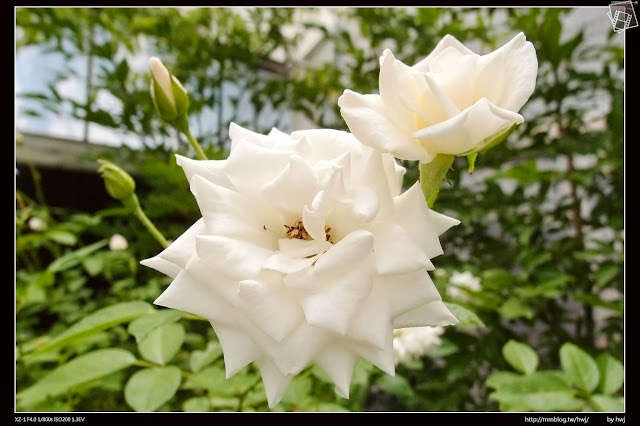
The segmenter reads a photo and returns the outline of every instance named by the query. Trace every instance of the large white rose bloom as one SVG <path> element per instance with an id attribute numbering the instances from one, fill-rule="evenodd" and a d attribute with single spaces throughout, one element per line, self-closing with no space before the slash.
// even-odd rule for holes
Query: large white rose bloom
<path id="1" fill-rule="evenodd" d="M 393 328 L 453 324 L 458 321 L 445 306 L 427 271 L 435 268 L 429 259 L 443 253 L 437 236 L 460 222 L 428 209 L 418 183 L 401 195 L 401 184 L 405 169 L 397 164 L 392 155 L 380 153 L 359 143 L 350 133 L 333 130 L 305 130 L 288 135 L 274 129 L 267 135 L 256 134 L 233 124 L 230 129 L 231 151 L 227 160 L 197 161 L 178 156 L 203 217 L 159 255 L 141 262 L 175 279 L 155 302 L 159 305 L 190 312 L 209 319 L 223 347 L 227 378 L 255 360 L 262 376 L 270 408 L 278 403 L 293 377 L 314 360 L 335 381 L 337 393 L 347 399 L 353 367 L 361 356 L 388 373 L 394 375 Z"/>
<path id="2" fill-rule="evenodd" d="M 534 47 L 521 32 L 505 45 L 491 53 L 482 56 L 473 52 L 452 36 L 447 35 L 438 43 L 432 53 L 411 68 L 394 57 L 390 50 L 386 49 L 380 59 L 379 94 L 363 95 L 347 89 L 339 99 L 341 113 L 353 134 L 364 144 L 402 159 L 430 162 L 439 154 L 462 156 L 482 150 L 508 131 L 513 125 L 522 123 L 524 119 L 518 112 L 530 97 L 535 87 L 538 65 Z"/>

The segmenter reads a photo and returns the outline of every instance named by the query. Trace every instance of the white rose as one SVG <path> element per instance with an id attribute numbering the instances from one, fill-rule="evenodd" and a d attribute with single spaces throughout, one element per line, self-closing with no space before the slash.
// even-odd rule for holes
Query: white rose
<path id="1" fill-rule="evenodd" d="M 476 277 L 469 271 L 461 272 L 454 271 L 449 280 L 451 285 L 447 288 L 447 292 L 452 298 L 465 301 L 468 300 L 468 293 L 461 289 L 467 289 L 476 292 L 481 290 L 480 278 Z"/>
<path id="2" fill-rule="evenodd" d="M 394 331 L 393 347 L 396 364 L 405 362 L 412 359 L 424 355 L 427 350 L 434 347 L 440 346 L 442 342 L 439 336 L 444 333 L 444 328 L 440 327 L 424 326 L 426 327 L 401 328 Z"/>
<path id="3" fill-rule="evenodd" d="M 521 32 L 508 43 L 492 53 L 482 56 L 476 54 L 450 35 L 445 36 L 425 59 L 410 67 L 395 59 L 390 50 L 385 50 L 380 61 L 379 94 L 362 95 L 346 89 L 339 99 L 341 113 L 353 134 L 364 144 L 402 159 L 430 162 L 439 154 L 461 156 L 480 151 L 505 136 L 513 125 L 522 123 L 524 119 L 518 112 L 534 91 L 537 71 L 537 57 L 533 46 Z"/>
<path id="4" fill-rule="evenodd" d="M 159 255 L 141 262 L 174 278 L 172 283 L 154 303 L 200 315 L 209 319 L 222 345 L 228 378 L 254 360 L 260 369 L 270 408 L 277 404 L 294 376 L 314 360 L 335 381 L 337 393 L 347 399 L 353 367 L 361 356 L 388 373 L 394 375 L 393 328 L 453 324 L 458 322 L 443 303 L 426 270 L 434 269 L 430 259 L 443 253 L 437 236 L 460 222 L 428 209 L 418 183 L 401 195 L 402 178 L 405 171 L 389 154 L 382 154 L 359 143 L 350 133 L 333 130 L 306 130 L 288 135 L 274 129 L 267 135 L 257 134 L 231 124 L 232 150 L 227 160 L 197 161 L 178 156 L 203 217 Z"/>
<path id="5" fill-rule="evenodd" d="M 109 247 L 111 251 L 119 251 L 126 250 L 128 247 L 128 243 L 125 237 L 119 234 L 113 234 L 109 241 Z"/>
<path id="6" fill-rule="evenodd" d="M 32 231 L 41 232 L 39 231 L 44 231 L 47 227 L 47 223 L 43 220 L 37 217 L 31 217 L 28 222 L 28 226 Z"/>

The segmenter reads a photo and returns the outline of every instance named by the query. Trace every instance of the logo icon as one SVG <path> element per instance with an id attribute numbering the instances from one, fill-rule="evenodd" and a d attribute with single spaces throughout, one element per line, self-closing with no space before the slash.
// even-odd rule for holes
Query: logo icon
<path id="1" fill-rule="evenodd" d="M 633 6 L 632 1 L 629 0 L 625 1 L 612 2 L 609 6 L 610 12 L 606 13 L 613 25 L 613 29 L 616 33 L 620 33 L 627 29 L 637 27 L 639 26 Z"/>

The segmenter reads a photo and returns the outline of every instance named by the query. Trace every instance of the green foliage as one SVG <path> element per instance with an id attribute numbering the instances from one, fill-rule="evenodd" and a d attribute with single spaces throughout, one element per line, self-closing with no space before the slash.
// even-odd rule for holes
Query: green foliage
<path id="1" fill-rule="evenodd" d="M 410 65 L 425 57 L 446 33 L 486 54 L 522 30 L 537 49 L 539 70 L 535 92 L 521 112 L 526 119 L 499 144 L 471 159 L 456 158 L 432 208 L 463 222 L 440 237 L 445 254 L 433 260 L 437 270 L 430 272 L 446 304 L 460 322 L 446 329 L 441 345 L 428 349 L 421 358 L 396 365 L 396 377 L 388 376 L 366 362 L 357 364 L 348 400 L 337 397 L 329 377 L 313 363 L 296 378 L 276 410 L 293 411 L 391 410 L 396 411 L 624 411 L 623 387 L 624 238 L 623 45 L 617 34 L 597 42 L 583 28 L 566 35 L 565 21 L 579 23 L 588 9 L 346 8 L 333 10 L 344 24 L 334 28 L 319 21 L 316 9 L 252 8 L 242 17 L 231 8 L 16 8 L 16 51 L 34 48 L 63 64 L 38 93 L 17 93 L 27 106 L 17 114 L 55 115 L 67 113 L 83 121 L 138 136 L 145 151 L 122 149 L 103 158 L 133 166 L 141 206 L 167 238 L 175 239 L 200 216 L 174 152 L 190 156 L 188 144 L 159 119 L 149 95 L 149 75 L 130 59 L 139 55 L 159 55 L 189 91 L 191 127 L 212 160 L 228 155 L 228 124 L 233 121 L 256 132 L 293 129 L 292 112 L 316 126 L 345 129 L 336 101 L 345 88 L 364 93 L 376 93 L 380 53 L 391 45 L 395 56 Z M 258 371 L 251 365 L 227 380 L 220 344 L 207 321 L 175 310 L 151 308 L 151 304 L 171 280 L 137 264 L 158 252 L 158 244 L 115 201 L 94 215 L 47 206 L 44 195 L 31 198 L 19 188 L 16 194 L 16 365 L 17 409 L 27 411 L 267 411 L 267 402 Z M 93 63 L 89 93 L 84 101 L 65 95 L 58 84 L 79 75 L 73 58 Z M 299 40 L 314 31 L 337 57 L 310 57 L 296 65 L 293 53 Z M 477 289 L 452 283 L 454 272 L 469 271 L 480 281 Z M 108 240 L 115 231 L 125 236 L 130 248 L 119 252 L 108 250 Z M 406 162 L 405 188 L 417 181 L 418 169 L 414 162 Z M 106 110 L 97 101 L 105 95 L 118 106 Z M 38 231 L 28 225 L 31 218 L 41 219 L 47 227 Z M 274 51 L 284 52 L 285 64 L 271 61 Z M 291 22 L 301 25 L 285 31 Z"/>
<path id="2" fill-rule="evenodd" d="M 40 353 L 61 347 L 96 333 L 101 330 L 112 327 L 116 325 L 130 320 L 144 314 L 152 311 L 152 307 L 147 303 L 139 301 L 125 302 L 103 308 L 87 316 L 58 336 L 54 338 L 47 344 L 41 347 L 35 349 L 34 353 Z"/>
<path id="3" fill-rule="evenodd" d="M 504 357 L 514 368 L 526 374 L 522 375 L 504 371 L 495 372 L 487 378 L 486 385 L 496 390 L 489 396 L 498 401 L 501 411 L 624 411 L 624 398 L 620 396 L 610 396 L 619 390 L 623 379 L 621 364 L 609 355 L 601 353 L 597 362 L 588 354 L 572 343 L 563 344 L 559 353 L 562 370 L 536 371 L 538 357 L 530 346 L 510 340 L 503 348 Z M 599 382 L 598 393 L 594 394 Z"/>
<path id="4" fill-rule="evenodd" d="M 157 410 L 163 404 L 173 397 L 179 387 L 181 379 L 180 369 L 174 366 L 159 368 L 148 368 L 135 372 L 128 381 L 124 389 L 124 393 L 127 403 L 136 411 L 141 411 L 145 412 Z"/>
<path id="5" fill-rule="evenodd" d="M 539 361 L 538 357 L 534 350 L 529 346 L 525 344 L 510 340 L 502 347 L 502 352 L 505 359 L 513 368 L 522 373 L 527 374 L 533 373 L 537 368 Z"/>
<path id="6" fill-rule="evenodd" d="M 165 365 L 179 350 L 184 341 L 185 333 L 184 327 L 180 324 L 173 323 L 171 324 L 166 324 L 156 328 L 147 335 L 139 344 L 139 351 L 143 358 L 160 365 Z"/>
<path id="7" fill-rule="evenodd" d="M 122 349 L 111 348 L 97 350 L 80 356 L 57 368 L 47 375 L 34 385 L 17 393 L 18 404 L 24 407 L 31 407 L 49 397 L 53 397 L 63 394 L 73 387 L 107 375 L 130 366 L 135 362 L 135 357 L 129 352 Z"/>

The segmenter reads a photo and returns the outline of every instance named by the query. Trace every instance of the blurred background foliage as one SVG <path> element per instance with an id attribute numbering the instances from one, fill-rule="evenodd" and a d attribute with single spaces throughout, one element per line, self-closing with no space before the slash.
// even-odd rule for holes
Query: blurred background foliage
<path id="1" fill-rule="evenodd" d="M 378 59 L 384 48 L 391 48 L 397 58 L 410 65 L 428 54 L 445 34 L 451 34 L 479 53 L 488 53 L 522 31 L 536 48 L 540 65 L 536 90 L 522 112 L 526 119 L 505 142 L 478 157 L 475 172 L 469 175 L 465 158 L 457 158 L 434 208 L 463 222 L 442 236 L 445 254 L 435 260 L 436 270 L 431 274 L 445 301 L 459 304 L 460 325 L 447 328 L 438 347 L 399 365 L 394 378 L 361 361 L 356 368 L 349 401 L 336 397 L 329 379 L 314 365 L 297 377 L 276 410 L 297 411 L 387 410 L 400 411 L 623 411 L 624 287 L 623 51 L 621 37 L 610 30 L 595 42 L 581 23 L 581 9 L 527 9 L 351 8 L 331 10 L 338 19 L 328 22 L 318 9 L 256 8 L 242 10 L 219 8 L 17 8 L 17 53 L 32 48 L 63 63 L 44 91 L 17 93 L 24 105 L 17 115 L 53 117 L 66 113 L 86 123 L 84 138 L 88 141 L 90 125 L 137 137 L 138 146 L 105 151 L 101 156 L 129 167 L 136 179 L 142 207 L 167 238 L 177 238 L 200 214 L 173 153 L 189 155 L 188 144 L 156 116 L 149 94 L 148 56 L 159 55 L 190 92 L 192 128 L 211 158 L 224 159 L 228 153 L 227 128 L 232 121 L 260 133 L 275 127 L 288 132 L 305 126 L 346 129 L 336 102 L 345 87 L 365 94 L 377 91 Z M 268 411 L 258 372 L 250 366 L 227 381 L 220 347 L 208 322 L 192 315 L 153 307 L 151 303 L 171 280 L 137 263 L 157 253 L 161 247 L 114 201 L 105 198 L 104 208 L 94 213 L 47 204 L 36 165 L 21 170 L 33 181 L 33 192 L 16 187 L 16 409 L 23 411 Z M 85 100 L 59 93 L 58 83 L 71 77 L 82 78 L 87 87 Z M 124 250 L 110 250 L 109 239 L 116 232 L 129 242 Z M 309 34 L 316 34 L 316 44 L 303 57 L 297 53 Z M 417 179 L 416 163 L 407 162 L 406 187 Z M 452 277 L 467 271 L 467 284 Z M 74 58 L 86 63 L 81 73 Z M 109 109 L 100 98 L 110 98 Z"/>

